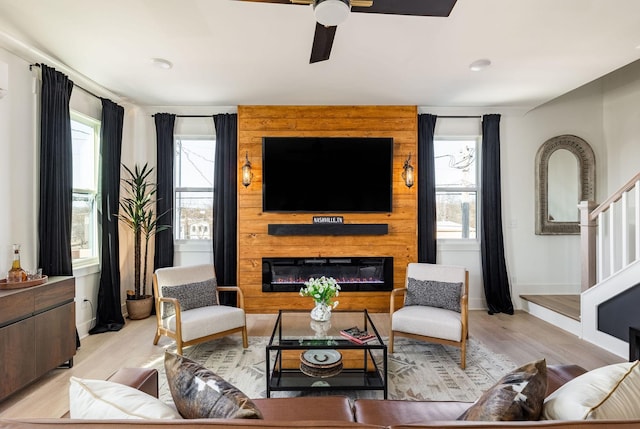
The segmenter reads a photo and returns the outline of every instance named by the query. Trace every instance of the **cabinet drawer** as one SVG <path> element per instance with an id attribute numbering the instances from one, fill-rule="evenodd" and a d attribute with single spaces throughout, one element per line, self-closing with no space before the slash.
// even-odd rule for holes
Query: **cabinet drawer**
<path id="1" fill-rule="evenodd" d="M 0 327 L 7 325 L 18 320 L 23 319 L 32 315 L 34 311 L 35 301 L 35 295 L 33 290 L 16 290 L 18 291 L 4 292 L 0 294 Z"/>
<path id="2" fill-rule="evenodd" d="M 38 288 L 38 292 L 35 297 L 35 312 L 37 313 L 73 300 L 75 296 L 75 285 L 74 278 L 68 278 L 60 281 L 50 282 L 39 287 Z"/>

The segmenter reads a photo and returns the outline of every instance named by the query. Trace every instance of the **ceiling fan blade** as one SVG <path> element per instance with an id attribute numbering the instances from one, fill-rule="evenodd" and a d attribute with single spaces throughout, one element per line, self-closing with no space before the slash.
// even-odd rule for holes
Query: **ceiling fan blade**
<path id="1" fill-rule="evenodd" d="M 314 63 L 327 60 L 329 59 L 335 35 L 337 26 L 332 26 L 326 27 L 316 22 L 316 26 L 310 61 L 310 63 Z"/>
<path id="2" fill-rule="evenodd" d="M 358 12 L 401 15 L 424 16 L 430 16 L 447 17 L 451 12 L 457 0 L 374 0 L 372 6 L 368 7 L 361 7 L 353 6 L 351 12 Z"/>

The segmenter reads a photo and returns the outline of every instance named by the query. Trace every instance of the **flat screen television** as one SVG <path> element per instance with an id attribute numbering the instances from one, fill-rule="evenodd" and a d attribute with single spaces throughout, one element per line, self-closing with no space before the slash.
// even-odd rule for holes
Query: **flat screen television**
<path id="1" fill-rule="evenodd" d="M 263 137 L 263 212 L 307 212 L 328 213 L 351 212 L 392 212 L 393 158 L 393 138 L 357 137 Z"/>

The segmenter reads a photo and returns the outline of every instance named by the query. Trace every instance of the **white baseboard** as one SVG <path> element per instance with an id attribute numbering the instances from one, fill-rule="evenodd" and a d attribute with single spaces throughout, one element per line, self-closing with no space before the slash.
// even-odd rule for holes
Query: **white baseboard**
<path id="1" fill-rule="evenodd" d="M 76 326 L 80 339 L 87 337 L 89 335 L 89 331 L 95 324 L 97 319 L 93 318 L 91 320 L 87 321 L 85 321 Z"/>
<path id="2" fill-rule="evenodd" d="M 473 298 L 469 299 L 468 304 L 469 310 L 487 310 L 487 308 L 484 299 L 480 298 Z"/>

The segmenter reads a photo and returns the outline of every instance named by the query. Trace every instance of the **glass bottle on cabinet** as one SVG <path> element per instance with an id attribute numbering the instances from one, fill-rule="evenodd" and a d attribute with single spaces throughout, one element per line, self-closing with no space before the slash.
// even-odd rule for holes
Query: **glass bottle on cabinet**
<path id="1" fill-rule="evenodd" d="M 21 267 L 20 256 L 20 244 L 13 244 L 13 259 L 12 266 L 8 273 L 7 282 L 21 282 L 27 280 L 27 274 L 25 270 Z"/>

